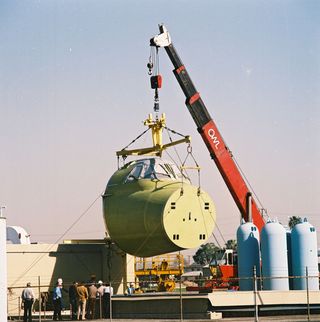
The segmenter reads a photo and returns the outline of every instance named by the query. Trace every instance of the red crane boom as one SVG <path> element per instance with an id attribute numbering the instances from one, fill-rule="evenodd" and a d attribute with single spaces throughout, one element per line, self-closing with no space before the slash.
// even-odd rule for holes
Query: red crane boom
<path id="1" fill-rule="evenodd" d="M 174 67 L 173 72 L 180 86 L 186 97 L 185 102 L 201 136 L 207 147 L 212 158 L 216 164 L 233 198 L 239 209 L 241 214 L 245 221 L 250 220 L 249 215 L 251 212 L 253 223 L 261 230 L 265 223 L 263 217 L 246 184 L 228 148 L 225 144 L 221 135 L 216 125 L 212 119 L 207 109 L 195 87 L 185 67 L 171 42 L 171 38 L 164 25 L 159 25 L 160 34 L 154 37 L 150 41 L 150 45 L 157 47 L 164 47 Z"/>

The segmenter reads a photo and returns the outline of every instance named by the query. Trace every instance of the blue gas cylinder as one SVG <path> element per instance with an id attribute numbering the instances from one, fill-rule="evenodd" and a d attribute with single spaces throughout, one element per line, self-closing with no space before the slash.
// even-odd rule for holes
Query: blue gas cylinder
<path id="1" fill-rule="evenodd" d="M 287 241 L 286 232 L 285 228 L 281 224 L 276 221 L 271 221 L 269 220 L 263 228 L 261 234 L 261 248 L 262 264 L 263 286 L 263 290 L 289 290 L 288 275 Z"/>
<path id="2" fill-rule="evenodd" d="M 318 265 L 317 242 L 317 238 L 316 229 L 305 218 L 304 221 L 294 226 L 291 233 L 291 242 L 292 264 L 292 272 L 294 276 L 296 276 L 293 280 L 293 290 L 303 290 L 307 289 L 307 281 L 306 277 L 308 274 L 308 286 L 309 290 L 319 290 L 319 274 Z"/>
<path id="3" fill-rule="evenodd" d="M 253 223 L 249 222 L 245 223 L 243 220 L 237 231 L 237 242 L 238 264 L 238 268 L 239 286 L 240 290 L 244 291 L 253 290 L 253 267 L 256 267 L 257 276 L 260 276 L 260 265 L 259 236 L 259 230 Z"/>

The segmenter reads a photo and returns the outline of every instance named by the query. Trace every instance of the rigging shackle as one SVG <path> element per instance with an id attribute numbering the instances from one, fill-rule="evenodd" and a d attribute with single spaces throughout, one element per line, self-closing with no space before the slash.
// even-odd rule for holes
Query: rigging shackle
<path id="1" fill-rule="evenodd" d="M 159 101 L 158 90 L 156 87 L 155 91 L 154 102 L 154 110 L 155 112 L 159 112 Z"/>

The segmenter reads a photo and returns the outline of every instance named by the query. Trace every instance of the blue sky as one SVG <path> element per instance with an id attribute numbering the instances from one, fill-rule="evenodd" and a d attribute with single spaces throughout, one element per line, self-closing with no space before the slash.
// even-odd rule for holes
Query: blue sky
<path id="1" fill-rule="evenodd" d="M 108 180 L 117 167 L 115 152 L 123 147 L 144 130 L 142 122 L 153 109 L 153 93 L 150 88 L 146 65 L 149 55 L 149 39 L 158 32 L 158 23 L 165 23 L 176 47 L 207 107 L 225 140 L 271 217 L 286 223 L 289 215 L 307 216 L 318 230 L 320 225 L 320 129 L 320 9 L 320 1 L 161 1 L 71 1 L 2 1 L 0 5 L 0 85 L 1 113 L 0 142 L 2 148 L 0 162 L 0 203 L 7 206 L 6 214 L 9 224 L 22 226 L 30 233 L 33 241 L 57 242 L 71 226 L 64 238 L 102 238 L 105 234 L 100 200 L 73 226 L 75 222 L 103 191 Z M 169 127 L 193 137 L 193 151 L 202 168 L 201 186 L 209 192 L 216 204 L 218 225 L 225 239 L 235 238 L 235 231 L 239 222 L 239 213 L 222 179 L 208 153 L 184 104 L 184 97 L 172 73 L 173 67 L 163 50 L 160 55 L 160 71 L 163 77 L 163 87 L 160 92 L 160 111 L 166 113 Z M 216 229 L 217 237 L 223 242 Z"/>

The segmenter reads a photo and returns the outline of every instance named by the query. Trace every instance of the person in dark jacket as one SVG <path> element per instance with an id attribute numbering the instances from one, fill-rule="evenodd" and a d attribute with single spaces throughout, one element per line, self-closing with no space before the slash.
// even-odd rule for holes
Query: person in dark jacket
<path id="1" fill-rule="evenodd" d="M 69 297 L 71 316 L 72 320 L 77 320 L 77 312 L 78 308 L 77 301 L 77 289 L 78 283 L 74 281 L 72 285 L 70 285 L 69 290 Z"/>
<path id="2" fill-rule="evenodd" d="M 62 291 L 61 293 L 62 288 L 62 284 L 58 282 L 57 282 L 55 287 L 53 291 L 53 308 L 54 306 L 53 320 L 55 321 L 59 320 L 60 322 L 62 319 L 61 310 L 62 312 Z"/>
<path id="3" fill-rule="evenodd" d="M 111 283 L 106 283 L 106 285 L 104 288 L 103 302 L 104 306 L 104 318 L 110 318 L 111 306 L 111 298 L 113 295 L 113 287 L 109 284 Z"/>

